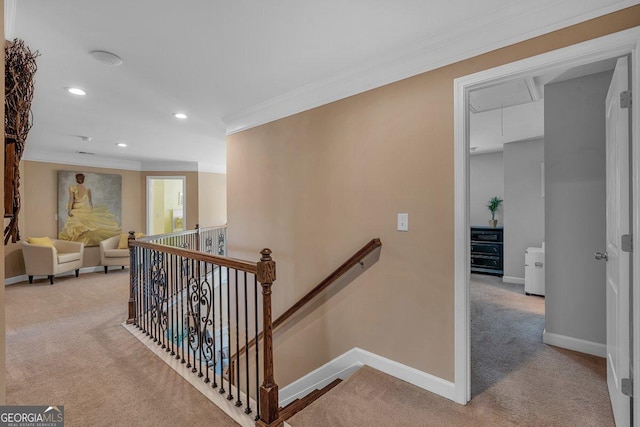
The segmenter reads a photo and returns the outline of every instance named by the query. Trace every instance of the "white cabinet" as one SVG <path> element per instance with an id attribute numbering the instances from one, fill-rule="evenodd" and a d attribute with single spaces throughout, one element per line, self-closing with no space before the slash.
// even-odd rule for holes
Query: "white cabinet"
<path id="1" fill-rule="evenodd" d="M 525 252 L 525 292 L 528 296 L 531 294 L 543 296 L 545 295 L 545 253 L 543 248 L 535 247 L 529 247 Z"/>

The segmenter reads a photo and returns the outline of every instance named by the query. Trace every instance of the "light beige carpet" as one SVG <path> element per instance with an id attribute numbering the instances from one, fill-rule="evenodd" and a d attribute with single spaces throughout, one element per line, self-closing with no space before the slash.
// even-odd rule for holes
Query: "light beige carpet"
<path id="1" fill-rule="evenodd" d="M 36 280 L 33 285 L 21 284 L 7 286 L 5 293 L 7 336 L 7 403 L 22 405 L 65 405 L 65 426 L 231 426 L 238 425 L 190 385 L 121 326 L 127 315 L 128 286 L 129 270 L 111 270 L 107 276 L 103 272 L 57 278 L 52 287 L 46 280 Z"/>
<path id="2" fill-rule="evenodd" d="M 614 426 L 606 384 L 606 368 L 603 359 L 545 345 L 542 341 L 544 302 L 542 298 L 525 296 L 520 287 L 502 284 L 501 279 L 484 276 L 472 276 L 472 355 L 473 365 L 472 384 L 474 395 L 470 403 L 463 406 L 368 367 L 363 368 L 333 390 L 293 417 L 289 422 L 293 427 L 351 427 L 377 425 L 386 426 L 599 426 Z"/>

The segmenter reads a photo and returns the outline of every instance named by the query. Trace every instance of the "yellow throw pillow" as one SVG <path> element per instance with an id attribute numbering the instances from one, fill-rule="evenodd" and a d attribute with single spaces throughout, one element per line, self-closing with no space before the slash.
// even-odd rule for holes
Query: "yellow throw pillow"
<path id="1" fill-rule="evenodd" d="M 26 239 L 29 244 L 41 246 L 52 247 L 54 246 L 52 240 L 47 236 L 43 237 L 30 237 Z"/>
<path id="2" fill-rule="evenodd" d="M 120 249 L 128 249 L 128 239 L 129 235 L 128 233 L 124 233 L 120 235 L 120 238 L 119 243 L 117 248 Z M 137 239 L 143 237 L 144 235 L 143 233 L 139 232 L 140 233 L 135 233 L 135 238 Z"/>
<path id="3" fill-rule="evenodd" d="M 120 249 L 128 249 L 128 234 L 124 233 L 120 235 L 120 238 L 119 243 L 117 248 Z"/>

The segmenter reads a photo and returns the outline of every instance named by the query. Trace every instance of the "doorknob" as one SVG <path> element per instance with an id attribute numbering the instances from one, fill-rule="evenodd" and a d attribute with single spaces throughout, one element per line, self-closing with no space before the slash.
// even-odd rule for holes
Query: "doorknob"
<path id="1" fill-rule="evenodd" d="M 601 253 L 603 252 L 596 252 L 595 255 L 594 254 L 596 260 L 603 260 L 608 261 L 608 256 L 607 252 Z"/>

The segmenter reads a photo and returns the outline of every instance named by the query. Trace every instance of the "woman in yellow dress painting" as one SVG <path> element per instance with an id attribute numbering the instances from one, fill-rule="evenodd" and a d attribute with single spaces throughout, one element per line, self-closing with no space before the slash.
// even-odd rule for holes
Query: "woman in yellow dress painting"
<path id="1" fill-rule="evenodd" d="M 109 212 L 106 206 L 99 206 L 94 208 L 91 196 L 91 190 L 84 185 L 85 176 L 81 172 L 75 175 L 77 185 L 71 185 L 69 188 L 69 199 L 66 206 L 68 217 L 63 229 L 59 234 L 59 239 L 79 242 L 83 242 L 87 246 L 96 246 L 101 241 L 105 239 L 121 233 L 121 228 L 115 216 Z"/>

